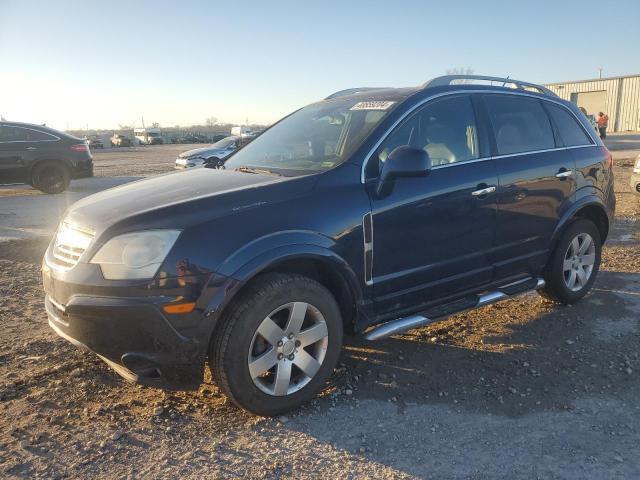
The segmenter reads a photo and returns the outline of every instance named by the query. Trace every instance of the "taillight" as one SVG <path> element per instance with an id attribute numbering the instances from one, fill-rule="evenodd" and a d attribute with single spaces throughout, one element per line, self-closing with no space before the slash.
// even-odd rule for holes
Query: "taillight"
<path id="1" fill-rule="evenodd" d="M 89 148 L 88 145 L 84 144 L 75 144 L 71 146 L 71 150 L 75 151 L 76 152 L 89 152 Z"/>
<path id="2" fill-rule="evenodd" d="M 613 164 L 613 157 L 611 153 L 610 152 L 607 161 L 607 163 L 609 170 L 612 170 Z"/>

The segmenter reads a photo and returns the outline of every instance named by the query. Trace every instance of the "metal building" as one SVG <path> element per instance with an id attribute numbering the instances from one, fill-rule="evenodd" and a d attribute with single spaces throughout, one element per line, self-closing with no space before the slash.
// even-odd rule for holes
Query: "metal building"
<path id="1" fill-rule="evenodd" d="M 586 109 L 588 114 L 596 115 L 601 111 L 606 113 L 609 117 L 609 126 L 608 131 L 612 132 L 633 131 L 640 131 L 640 75 L 625 76 L 547 84 L 548 88 L 564 99 L 569 100 Z"/>

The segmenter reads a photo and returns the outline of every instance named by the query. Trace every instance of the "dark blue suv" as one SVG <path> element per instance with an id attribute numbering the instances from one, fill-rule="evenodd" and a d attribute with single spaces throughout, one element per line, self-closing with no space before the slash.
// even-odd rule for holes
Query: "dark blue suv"
<path id="1" fill-rule="evenodd" d="M 139 383 L 171 389 L 196 388 L 201 382 L 207 360 L 219 387 L 239 406 L 261 415 L 276 415 L 312 398 L 327 382 L 339 356 L 344 331 L 361 332 L 372 341 L 463 311 L 536 289 L 556 302 L 575 303 L 588 292 L 595 279 L 614 210 L 612 158 L 578 108 L 536 84 L 490 77 L 446 76 L 414 89 L 364 88 L 339 92 L 290 114 L 220 165 L 196 168 L 136 182 L 87 197 L 69 208 L 43 261 L 43 279 L 50 325 L 58 334 L 97 353 L 122 376 Z"/>

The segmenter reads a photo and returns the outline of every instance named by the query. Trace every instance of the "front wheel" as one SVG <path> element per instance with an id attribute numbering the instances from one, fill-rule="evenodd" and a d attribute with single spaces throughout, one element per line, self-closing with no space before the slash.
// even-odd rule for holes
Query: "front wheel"
<path id="1" fill-rule="evenodd" d="M 330 292 L 318 282 L 300 275 L 273 273 L 261 276 L 249 285 L 221 319 L 222 324 L 212 342 L 209 359 L 214 379 L 226 395 L 239 406 L 255 414 L 267 416 L 277 415 L 292 409 L 313 398 L 325 385 L 332 373 L 340 353 L 342 342 L 342 320 L 339 307 Z"/>
<path id="2" fill-rule="evenodd" d="M 601 241 L 600 234 L 596 226 L 590 221 L 586 219 L 578 219 L 569 225 L 562 235 L 551 256 L 544 275 L 546 286 L 539 292 L 544 296 L 554 301 L 567 304 L 573 304 L 587 294 L 594 282 L 599 269 L 601 258 Z"/>

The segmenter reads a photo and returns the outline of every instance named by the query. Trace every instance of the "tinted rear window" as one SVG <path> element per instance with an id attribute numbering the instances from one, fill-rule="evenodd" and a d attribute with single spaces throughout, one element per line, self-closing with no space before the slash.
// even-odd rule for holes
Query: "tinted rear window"
<path id="1" fill-rule="evenodd" d="M 555 143 L 553 133 L 549 119 L 541 104 L 537 99 L 504 95 L 492 95 L 484 97 L 493 127 L 499 155 L 504 155 L 555 148 Z"/>
<path id="2" fill-rule="evenodd" d="M 565 109 L 556 105 L 551 104 L 547 102 L 546 106 L 557 128 L 564 146 L 573 146 L 588 145 L 592 143 L 584 130 L 572 114 Z"/>

